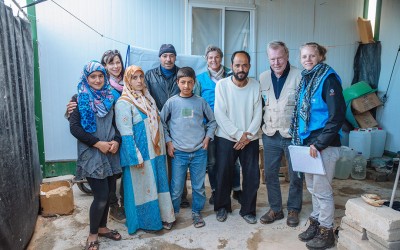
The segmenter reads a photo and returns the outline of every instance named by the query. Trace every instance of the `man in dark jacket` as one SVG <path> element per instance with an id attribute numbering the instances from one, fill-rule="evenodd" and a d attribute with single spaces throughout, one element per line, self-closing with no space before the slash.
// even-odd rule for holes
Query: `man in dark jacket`
<path id="1" fill-rule="evenodd" d="M 176 57 L 176 50 L 172 44 L 162 44 L 159 51 L 160 66 L 152 69 L 146 72 L 145 77 L 145 81 L 147 85 L 149 92 L 156 102 L 157 108 L 161 111 L 164 105 L 169 98 L 179 93 L 180 91 L 177 84 L 177 73 L 180 68 L 175 65 Z M 187 198 L 187 189 L 185 184 L 184 192 L 183 192 L 180 206 L 183 208 L 187 208 L 189 205 Z M 168 164 L 170 169 L 170 159 L 168 159 Z"/>
<path id="2" fill-rule="evenodd" d="M 160 46 L 159 56 L 161 65 L 146 72 L 145 76 L 145 80 L 147 84 L 149 91 L 151 95 L 155 100 L 158 109 L 161 110 L 167 100 L 174 95 L 179 94 L 179 89 L 177 83 L 177 73 L 180 68 L 175 65 L 176 57 L 176 52 L 174 46 L 171 44 L 164 44 Z"/>

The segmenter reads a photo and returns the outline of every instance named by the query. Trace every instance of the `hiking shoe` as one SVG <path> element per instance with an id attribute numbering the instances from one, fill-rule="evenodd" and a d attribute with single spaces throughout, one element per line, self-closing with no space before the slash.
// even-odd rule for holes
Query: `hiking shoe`
<path id="1" fill-rule="evenodd" d="M 253 214 L 250 214 L 243 216 L 243 218 L 247 223 L 252 224 L 256 224 L 257 222 L 256 216 L 252 215 Z"/>
<path id="2" fill-rule="evenodd" d="M 212 205 L 214 204 L 215 192 L 216 191 L 212 191 L 212 192 L 211 196 L 209 200 L 209 204 Z"/>
<path id="3" fill-rule="evenodd" d="M 316 236 L 311 240 L 306 243 L 306 247 L 309 249 L 316 250 L 322 250 L 330 248 L 334 246 L 335 244 L 335 239 L 334 235 L 333 230 L 332 228 L 328 228 L 321 226 L 319 226 L 318 232 Z"/>
<path id="4" fill-rule="evenodd" d="M 190 204 L 186 197 L 182 197 L 180 205 L 180 208 L 187 208 L 191 205 Z"/>
<path id="5" fill-rule="evenodd" d="M 125 223 L 126 221 L 126 217 L 124 209 L 124 207 L 121 207 L 117 205 L 113 205 L 115 206 L 110 206 L 109 217 L 114 220 L 120 223 Z"/>
<path id="6" fill-rule="evenodd" d="M 297 211 L 293 210 L 289 210 L 288 213 L 287 221 L 287 225 L 291 227 L 295 227 L 298 226 L 299 222 L 299 218 L 298 214 L 299 214 Z"/>
<path id="7" fill-rule="evenodd" d="M 280 212 L 275 212 L 271 209 L 260 218 L 260 222 L 263 224 L 268 224 L 272 223 L 276 220 L 279 220 L 284 218 L 284 215 L 282 210 L 278 211 Z"/>
<path id="8" fill-rule="evenodd" d="M 192 212 L 192 218 L 194 227 L 197 228 L 203 227 L 205 226 L 205 222 L 202 217 L 200 213 L 196 213 Z"/>
<path id="9" fill-rule="evenodd" d="M 216 217 L 219 222 L 224 222 L 227 218 L 227 210 L 224 208 L 220 208 L 217 212 Z"/>
<path id="10" fill-rule="evenodd" d="M 309 227 L 305 231 L 298 235 L 299 240 L 304 241 L 302 242 L 307 242 L 311 240 L 316 236 L 318 232 L 319 224 L 318 220 L 315 219 L 311 217 L 309 219 L 310 223 Z"/>

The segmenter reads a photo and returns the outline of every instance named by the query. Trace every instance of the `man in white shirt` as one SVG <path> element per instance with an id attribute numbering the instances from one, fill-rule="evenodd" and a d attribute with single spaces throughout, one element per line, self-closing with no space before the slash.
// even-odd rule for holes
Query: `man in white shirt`
<path id="1" fill-rule="evenodd" d="M 287 46 L 282 41 L 271 41 L 267 47 L 267 53 L 271 70 L 264 71 L 260 76 L 261 94 L 265 104 L 263 119 L 264 123 L 262 127 L 263 133 L 262 137 L 264 152 L 264 176 L 267 188 L 268 196 L 268 200 L 270 207 L 269 211 L 260 218 L 260 222 L 264 224 L 269 224 L 273 222 L 284 218 L 282 207 L 282 199 L 279 178 L 279 172 L 281 165 L 281 158 L 285 154 L 289 167 L 289 172 L 290 184 L 287 205 L 288 214 L 287 221 L 287 226 L 296 227 L 299 223 L 299 216 L 302 206 L 302 200 L 303 180 L 301 175 L 297 172 L 293 172 L 288 147 L 291 143 L 291 137 L 288 132 L 295 103 L 295 95 L 296 89 L 301 79 L 301 71 L 288 63 L 289 53 Z"/>
<path id="2" fill-rule="evenodd" d="M 217 179 L 216 182 L 217 185 L 214 203 L 214 210 L 217 211 L 217 220 L 223 223 L 227 218 L 227 213 L 232 211 L 230 195 L 234 170 L 234 164 L 238 157 L 242 167 L 242 190 L 240 214 L 246 222 L 253 224 L 257 222 L 256 217 L 256 206 L 257 192 L 259 185 L 259 165 L 258 157 L 259 149 L 257 133 L 261 125 L 262 113 L 262 106 L 259 83 L 255 80 L 247 77 L 250 69 L 250 55 L 244 51 L 235 51 L 231 57 L 233 76 L 225 78 L 219 81 L 215 90 L 215 116 L 218 126 L 215 134 Z"/>

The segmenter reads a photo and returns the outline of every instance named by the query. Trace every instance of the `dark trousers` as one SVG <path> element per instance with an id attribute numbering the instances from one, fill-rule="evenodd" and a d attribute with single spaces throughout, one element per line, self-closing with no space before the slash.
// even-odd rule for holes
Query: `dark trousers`
<path id="1" fill-rule="evenodd" d="M 89 216 L 90 220 L 90 234 L 97 234 L 99 228 L 106 227 L 109 209 L 109 198 L 111 193 L 115 193 L 116 189 L 116 175 L 110 176 L 104 179 L 86 178 L 92 190 L 93 195 L 94 199 L 91 205 L 90 210 Z"/>
<path id="2" fill-rule="evenodd" d="M 260 183 L 259 160 L 258 153 L 259 155 L 259 145 L 258 140 L 251 141 L 243 150 L 235 150 L 233 147 L 236 143 L 217 136 L 215 137 L 216 147 L 216 159 L 217 177 L 216 175 L 217 185 L 214 203 L 214 210 L 217 211 L 221 208 L 225 208 L 228 212 L 232 212 L 230 193 L 231 193 L 235 162 L 239 158 L 242 169 L 242 190 L 240 215 L 244 216 L 249 214 L 256 215 L 256 208 L 257 192 Z"/>
<path id="3" fill-rule="evenodd" d="M 207 150 L 208 152 L 207 169 L 209 180 L 210 186 L 212 191 L 215 191 L 216 187 L 216 148 L 215 141 L 210 141 L 208 145 L 208 149 Z M 237 160 L 235 163 L 233 182 L 233 191 L 236 191 L 241 190 L 240 173 L 240 164 Z"/>
<path id="4" fill-rule="evenodd" d="M 262 135 L 264 151 L 264 171 L 268 197 L 268 200 L 270 207 L 274 212 L 278 212 L 282 210 L 282 198 L 279 177 L 282 156 L 285 156 L 287 160 L 289 169 L 289 181 L 290 179 L 289 193 L 287 203 L 287 207 L 288 211 L 294 210 L 295 211 L 300 212 L 302 207 L 303 187 L 303 179 L 301 173 L 293 171 L 288 147 L 291 143 L 291 139 L 282 137 L 278 131 L 272 136 Z"/>

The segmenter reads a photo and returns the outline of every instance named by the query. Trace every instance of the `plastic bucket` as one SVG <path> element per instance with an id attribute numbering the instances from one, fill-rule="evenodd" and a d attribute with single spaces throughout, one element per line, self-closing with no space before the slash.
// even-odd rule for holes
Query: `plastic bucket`
<path id="1" fill-rule="evenodd" d="M 375 128 L 370 128 L 371 136 L 371 145 L 370 156 L 371 158 L 376 157 L 382 157 L 384 151 L 386 139 L 386 131 L 381 129 Z"/>
<path id="2" fill-rule="evenodd" d="M 353 149 L 357 152 L 361 152 L 363 156 L 367 159 L 371 158 L 370 157 L 371 151 L 371 131 L 366 129 L 358 129 L 360 130 L 356 130 L 350 131 L 349 138 L 349 147 Z"/>

